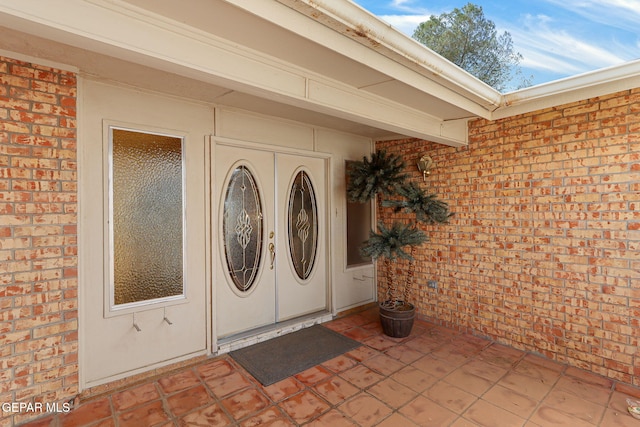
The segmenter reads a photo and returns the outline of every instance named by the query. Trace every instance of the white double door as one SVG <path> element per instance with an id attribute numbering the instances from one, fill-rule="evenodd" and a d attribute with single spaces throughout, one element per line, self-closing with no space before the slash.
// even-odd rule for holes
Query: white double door
<path id="1" fill-rule="evenodd" d="M 228 145 L 218 142 L 212 151 L 213 177 L 214 181 L 213 216 L 215 272 L 214 279 L 215 307 L 214 327 L 218 339 L 327 309 L 327 227 L 326 223 L 327 191 L 326 175 L 327 159 L 309 154 L 276 152 L 265 147 Z"/>

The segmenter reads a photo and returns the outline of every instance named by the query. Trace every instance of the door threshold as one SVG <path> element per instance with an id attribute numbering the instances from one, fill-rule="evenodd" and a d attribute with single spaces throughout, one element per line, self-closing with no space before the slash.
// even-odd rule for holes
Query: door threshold
<path id="1" fill-rule="evenodd" d="M 327 311 L 321 311 L 293 319 L 271 325 L 265 326 L 220 339 L 217 344 L 217 354 L 223 354 L 283 335 L 318 324 L 327 322 L 333 319 L 333 315 Z"/>

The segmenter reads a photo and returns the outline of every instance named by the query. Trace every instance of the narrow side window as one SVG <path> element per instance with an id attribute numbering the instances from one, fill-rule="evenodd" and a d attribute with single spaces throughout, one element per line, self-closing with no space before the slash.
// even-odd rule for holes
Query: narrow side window
<path id="1" fill-rule="evenodd" d="M 184 225 L 183 138 L 111 127 L 110 132 L 109 157 L 109 218 L 111 306 L 116 309 L 184 296 L 183 271 Z"/>
<path id="2" fill-rule="evenodd" d="M 349 202 L 347 199 L 346 219 L 347 237 L 346 235 L 347 249 L 347 267 L 353 267 L 363 265 L 368 265 L 372 263 L 371 258 L 363 258 L 360 254 L 359 249 L 363 242 L 369 239 L 372 218 L 371 215 L 372 207 L 371 203 L 365 203 Z M 351 161 L 346 161 L 345 170 L 347 172 Z M 345 174 L 345 180 L 348 180 L 348 174 Z"/>

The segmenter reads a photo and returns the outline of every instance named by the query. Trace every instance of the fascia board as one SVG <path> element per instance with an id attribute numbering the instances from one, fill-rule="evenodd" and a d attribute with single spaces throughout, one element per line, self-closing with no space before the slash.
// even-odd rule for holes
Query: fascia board
<path id="1" fill-rule="evenodd" d="M 365 92 L 355 92 L 346 87 L 329 84 L 320 81 L 308 80 L 308 97 L 317 105 L 324 105 L 330 110 L 341 109 L 342 117 L 354 120 L 377 127 L 381 127 L 379 115 L 382 111 L 385 116 L 384 129 L 390 131 L 423 139 L 427 139 L 447 145 L 454 146 L 467 145 L 467 120 L 443 121 L 429 116 L 420 111 L 389 101 L 383 103 L 376 97 Z"/>
<path id="2" fill-rule="evenodd" d="M 342 0 L 329 1 L 303 0 L 281 0 L 266 2 L 257 2 L 253 0 L 223 0 L 225 1 L 313 41 L 323 40 L 323 44 L 336 52 L 377 70 L 396 80 L 450 103 L 469 112 L 469 116 L 489 117 L 491 111 L 497 108 L 502 98 L 500 93 L 429 49 L 406 36 L 353 3 Z M 322 8 L 326 3 L 332 3 L 330 7 Z"/>
<path id="3" fill-rule="evenodd" d="M 640 59 L 626 63 L 531 87 L 508 93 L 504 95 L 504 106 L 493 112 L 491 119 L 495 120 L 545 109 L 565 104 L 584 100 L 640 87 Z"/>

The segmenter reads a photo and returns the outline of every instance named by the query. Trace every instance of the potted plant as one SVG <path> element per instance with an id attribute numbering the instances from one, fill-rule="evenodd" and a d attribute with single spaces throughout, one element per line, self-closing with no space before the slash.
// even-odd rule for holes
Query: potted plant
<path id="1" fill-rule="evenodd" d="M 385 334 L 394 337 L 405 337 L 410 334 L 415 316 L 415 305 L 410 302 L 412 292 L 415 269 L 415 250 L 429 239 L 419 224 L 446 223 L 451 216 L 448 205 L 432 194 L 428 196 L 421 186 L 409 180 L 409 176 L 405 171 L 405 163 L 400 157 L 383 151 L 378 151 L 360 161 L 350 163 L 348 174 L 347 195 L 350 201 L 364 203 L 373 200 L 377 201 L 378 222 L 376 229 L 371 231 L 369 239 L 360 247 L 362 256 L 376 260 L 382 257 L 386 276 L 385 297 L 379 304 L 381 323 Z M 404 280 L 398 277 L 396 264 L 401 259 L 409 261 Z M 389 218 L 385 219 L 383 212 L 384 207 L 391 208 L 397 214 L 403 211 L 409 215 L 394 215 L 397 219 Z"/>

